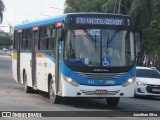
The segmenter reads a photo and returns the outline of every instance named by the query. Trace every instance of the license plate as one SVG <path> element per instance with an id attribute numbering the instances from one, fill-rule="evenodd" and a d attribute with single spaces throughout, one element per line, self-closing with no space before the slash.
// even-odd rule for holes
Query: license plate
<path id="1" fill-rule="evenodd" d="M 107 94 L 107 90 L 96 90 L 95 93 L 98 94 Z"/>
<path id="2" fill-rule="evenodd" d="M 160 89 L 152 89 L 153 92 L 160 92 Z"/>

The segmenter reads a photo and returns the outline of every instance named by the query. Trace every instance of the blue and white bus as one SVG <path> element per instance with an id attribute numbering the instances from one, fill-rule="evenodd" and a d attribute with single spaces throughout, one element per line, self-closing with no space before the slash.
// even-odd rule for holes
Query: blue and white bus
<path id="1" fill-rule="evenodd" d="M 111 14 L 93 13 L 73 13 L 71 14 L 67 14 L 43 20 L 21 24 L 14 27 L 14 49 L 12 59 L 13 78 L 19 83 L 24 85 L 24 89 L 27 93 L 33 90 L 41 90 L 49 93 L 51 103 L 59 103 L 63 97 L 82 97 L 101 98 L 105 98 L 109 106 L 116 106 L 119 102 L 120 97 L 134 97 L 135 81 L 135 75 L 136 71 L 135 64 L 135 51 L 134 28 L 132 19 L 128 16 Z"/>

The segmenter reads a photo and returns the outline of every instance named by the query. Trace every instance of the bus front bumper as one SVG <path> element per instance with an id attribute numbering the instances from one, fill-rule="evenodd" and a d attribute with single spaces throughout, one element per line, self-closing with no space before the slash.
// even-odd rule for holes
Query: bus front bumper
<path id="1" fill-rule="evenodd" d="M 62 87 L 62 97 L 134 97 L 134 94 L 136 83 L 135 81 L 131 84 L 125 87 L 121 86 L 122 85 L 112 86 L 93 86 L 81 85 L 77 86 L 77 87 L 72 85 L 65 81 L 64 80 Z"/>

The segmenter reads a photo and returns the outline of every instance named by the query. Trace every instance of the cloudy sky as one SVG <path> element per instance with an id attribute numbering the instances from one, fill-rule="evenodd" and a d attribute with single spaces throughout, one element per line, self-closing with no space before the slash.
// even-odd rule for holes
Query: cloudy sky
<path id="1" fill-rule="evenodd" d="M 63 10 L 57 9 L 55 9 L 55 8 L 59 8 L 64 9 L 64 4 L 65 0 L 3 0 L 4 3 L 6 7 L 4 14 L 4 17 L 3 22 L 0 26 L 5 26 L 9 24 L 13 25 L 13 26 L 27 20 L 29 21 L 33 21 L 41 19 L 50 17 L 51 16 L 55 16 L 63 13 Z M 6 31 L 7 31 L 6 27 L 5 29 L 1 27 L 0 28 Z M 54 10 L 53 8 L 52 8 L 50 7 L 54 7 Z"/>

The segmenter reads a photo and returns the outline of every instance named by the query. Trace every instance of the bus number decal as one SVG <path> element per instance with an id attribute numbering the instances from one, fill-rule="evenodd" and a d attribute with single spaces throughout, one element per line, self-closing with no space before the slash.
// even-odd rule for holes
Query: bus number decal
<path id="1" fill-rule="evenodd" d="M 95 81 L 93 80 L 88 80 L 88 84 L 94 85 L 95 83 Z"/>
<path id="2" fill-rule="evenodd" d="M 115 81 L 111 80 L 107 80 L 106 83 L 108 85 L 114 85 L 115 83 Z"/>

